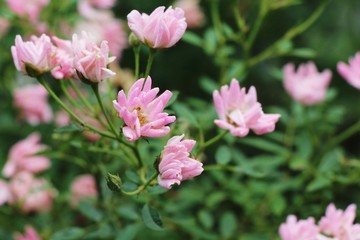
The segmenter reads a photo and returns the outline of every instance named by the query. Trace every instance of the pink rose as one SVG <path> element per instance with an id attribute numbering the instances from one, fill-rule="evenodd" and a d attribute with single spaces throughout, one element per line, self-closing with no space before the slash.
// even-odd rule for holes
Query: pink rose
<path id="1" fill-rule="evenodd" d="M 48 157 L 45 156 L 35 155 L 39 152 L 46 149 L 47 147 L 46 145 L 40 144 L 40 134 L 34 133 L 30 135 L 25 139 L 20 141 L 11 147 L 7 162 L 5 163 L 2 174 L 7 177 L 12 177 L 17 173 L 22 171 L 26 171 L 32 173 L 38 173 L 48 169 L 50 165 L 50 161 Z"/>
<path id="2" fill-rule="evenodd" d="M 7 183 L 4 181 L 0 179 L 0 206 L 4 204 L 10 200 L 11 198 L 11 193 L 9 188 L 8 183 Z"/>
<path id="3" fill-rule="evenodd" d="M 330 83 L 331 78 L 332 74 L 330 70 L 324 70 L 323 72 L 319 72 L 313 62 L 307 62 L 309 63 L 299 65 L 297 72 L 295 72 L 295 68 L 293 64 L 289 64 L 285 65 L 283 69 L 284 77 L 284 86 L 286 90 L 294 100 L 303 104 L 307 105 L 311 105 L 316 104 L 322 102 L 325 98 L 327 89 Z"/>
<path id="4" fill-rule="evenodd" d="M 281 225 L 279 229 L 279 234 L 282 240 L 316 240 L 319 233 L 319 230 L 318 226 L 316 226 L 314 218 L 311 217 L 305 220 L 297 220 L 296 216 L 290 214 L 287 218 L 286 223 L 281 224 Z"/>
<path id="5" fill-rule="evenodd" d="M 14 239 L 17 240 L 41 240 L 41 239 L 37 232 L 34 228 L 30 226 L 26 226 L 25 231 L 23 235 L 21 233 L 17 233 L 14 235 Z"/>
<path id="6" fill-rule="evenodd" d="M 87 174 L 83 175 L 81 175 L 75 178 L 72 183 L 71 186 L 71 205 L 73 206 L 77 206 L 81 200 L 88 198 L 97 198 L 98 194 L 98 190 L 97 190 L 95 178 L 91 175 Z"/>
<path id="7" fill-rule="evenodd" d="M 20 35 L 17 35 L 15 39 L 15 46 L 11 46 L 11 51 L 15 66 L 18 70 L 23 72 L 23 74 L 31 76 L 36 77 L 46 72 L 50 71 L 52 67 L 51 64 L 52 44 L 50 39 L 46 34 L 42 34 L 40 38 L 33 36 L 30 41 L 23 41 Z"/>
<path id="8" fill-rule="evenodd" d="M 10 24 L 9 20 L 5 19 L 7 18 L 0 17 L 0 40 L 3 37 L 8 30 L 10 26 Z"/>
<path id="9" fill-rule="evenodd" d="M 193 140 L 182 140 L 185 134 L 178 136 L 171 137 L 167 143 L 162 152 L 160 157 L 158 181 L 160 186 L 170 189 L 174 184 L 180 185 L 181 181 L 197 176 L 201 174 L 203 170 L 202 163 L 190 157 L 190 153 L 192 149 L 196 142 Z"/>
<path id="10" fill-rule="evenodd" d="M 52 39 L 55 44 L 53 47 L 52 52 L 51 65 L 55 67 L 51 70 L 51 72 L 54 78 L 59 79 L 73 78 L 75 73 L 75 71 L 73 65 L 74 60 L 73 58 L 73 54 L 72 50 L 71 41 L 58 38 L 54 36 Z"/>
<path id="11" fill-rule="evenodd" d="M 230 82 L 230 87 L 226 85 L 221 87 L 220 92 L 216 90 L 213 93 L 214 104 L 220 119 L 215 120 L 215 124 L 219 127 L 230 131 L 233 136 L 243 137 L 249 134 L 250 129 L 259 135 L 274 131 L 276 123 L 281 116 L 278 114 L 265 114 L 262 110 L 261 104 L 257 100 L 256 88 L 252 87 L 251 86 L 247 94 L 245 88 L 240 88 L 239 82 L 235 78 Z"/>
<path id="12" fill-rule="evenodd" d="M 199 5 L 199 0 L 179 0 L 177 1 L 176 1 L 174 6 L 183 9 L 184 13 L 185 13 L 185 17 L 188 28 L 197 28 L 203 25 L 205 21 L 203 12 L 202 11 Z"/>
<path id="13" fill-rule="evenodd" d="M 356 88 L 360 90 L 360 52 L 357 52 L 354 57 L 349 58 L 349 64 L 347 64 L 343 62 L 339 62 L 337 65 L 337 70 L 340 75 L 351 85 Z"/>
<path id="14" fill-rule="evenodd" d="M 11 11 L 12 11 L 16 14 L 21 17 L 28 17 L 32 23 L 36 23 L 39 17 L 40 13 L 42 9 L 43 8 L 49 4 L 49 0 L 6 0 L 7 4 Z"/>
<path id="15" fill-rule="evenodd" d="M 94 40 L 87 33 L 83 32 L 79 38 L 77 34 L 73 34 L 72 42 L 72 46 L 74 54 L 74 66 L 80 79 L 93 83 L 98 83 L 115 75 L 114 72 L 107 68 L 108 64 L 114 61 L 116 57 L 109 57 L 109 49 L 107 41 L 102 41 L 99 48 L 96 44 Z"/>
<path id="16" fill-rule="evenodd" d="M 14 103 L 15 107 L 19 109 L 20 113 L 20 117 L 26 120 L 29 124 L 33 125 L 37 125 L 41 123 L 48 123 L 53 119 L 53 114 L 47 99 L 48 93 L 44 87 L 39 84 L 34 84 L 32 85 L 28 85 L 20 88 L 16 88 L 13 93 Z"/>
<path id="17" fill-rule="evenodd" d="M 113 104 L 118 113 L 120 118 L 124 120 L 125 125 L 122 129 L 124 135 L 128 141 L 135 141 L 141 137 L 161 137 L 166 135 L 170 132 L 170 128 L 167 125 L 175 121 L 176 117 L 174 116 L 168 116 L 168 114 L 163 111 L 172 94 L 171 92 L 167 90 L 156 98 L 160 88 L 151 88 L 152 81 L 149 76 L 146 80 L 142 78 L 136 81 L 130 89 L 127 97 L 127 99 L 123 90 L 119 91 L 118 96 L 118 101 L 114 100 Z"/>
<path id="18" fill-rule="evenodd" d="M 21 211 L 26 213 L 35 211 L 36 212 L 40 212 L 47 211 L 51 208 L 53 199 L 55 195 L 55 191 L 50 187 L 45 179 L 38 179 L 34 177 L 31 173 L 27 172 L 19 172 L 12 178 L 9 184 L 10 191 L 12 196 L 9 202 L 12 205 L 16 204 L 20 207 Z"/>
<path id="19" fill-rule="evenodd" d="M 131 11 L 127 16 L 129 26 L 131 30 L 141 42 L 147 45 L 152 48 L 168 48 L 172 46 L 178 42 L 184 34 L 187 26 L 184 15 L 184 11 L 179 8 L 172 9 L 170 6 L 166 11 L 164 6 L 156 8 L 150 15 L 144 14 L 146 13 L 141 14 L 135 10 Z"/>

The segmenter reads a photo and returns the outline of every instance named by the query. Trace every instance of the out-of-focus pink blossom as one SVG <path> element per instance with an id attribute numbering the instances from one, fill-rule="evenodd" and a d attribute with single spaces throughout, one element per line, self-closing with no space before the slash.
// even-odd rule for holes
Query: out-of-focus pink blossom
<path id="1" fill-rule="evenodd" d="M 11 11 L 12 11 L 16 14 L 21 17 L 27 17 L 33 23 L 37 22 L 40 14 L 41 10 L 49 4 L 49 0 L 6 0 L 7 4 Z"/>
<path id="2" fill-rule="evenodd" d="M 330 83 L 332 75 L 331 71 L 327 69 L 320 73 L 313 62 L 307 62 L 309 63 L 299 65 L 297 72 L 296 73 L 294 65 L 290 63 L 285 65 L 283 69 L 284 77 L 284 86 L 286 90 L 294 100 L 300 103 L 307 105 L 311 105 L 316 104 L 322 102 L 325 98 L 327 89 Z"/>
<path id="3" fill-rule="evenodd" d="M 201 27 L 204 23 L 204 15 L 199 5 L 199 0 L 179 0 L 175 2 L 174 6 L 183 9 L 183 10 L 185 14 L 186 21 L 188 28 L 196 28 Z"/>
<path id="4" fill-rule="evenodd" d="M 316 238 L 319 233 L 319 229 L 315 222 L 314 218 L 311 217 L 305 220 L 297 220 L 296 216 L 290 214 L 287 218 L 286 223 L 281 224 L 281 225 L 279 229 L 279 234 L 282 240 L 314 240 L 318 239 Z"/>
<path id="5" fill-rule="evenodd" d="M 64 110 L 60 110 L 60 111 L 56 113 L 55 120 L 55 122 L 56 126 L 61 127 L 65 126 L 70 124 L 70 118 L 69 114 L 65 111 Z"/>
<path id="6" fill-rule="evenodd" d="M 78 10 L 80 14 L 81 15 L 85 17 L 90 19 L 94 17 L 96 17 L 96 11 L 98 11 L 100 9 L 108 9 L 113 7 L 114 6 L 116 1 L 114 0 L 80 0 L 78 3 Z"/>
<path id="7" fill-rule="evenodd" d="M 0 40 L 3 37 L 8 30 L 10 26 L 10 24 L 9 20 L 5 19 L 7 18 L 0 17 Z"/>
<path id="8" fill-rule="evenodd" d="M 360 239 L 360 224 L 353 224 L 356 216 L 356 205 L 352 204 L 347 207 L 345 211 L 338 209 L 336 209 L 335 205 L 332 203 L 328 205 L 326 211 L 325 216 L 320 219 L 319 226 L 321 232 L 327 234 L 325 235 L 333 236 L 340 240 L 355 240 Z"/>
<path id="9" fill-rule="evenodd" d="M 59 79 L 71 78 L 74 76 L 75 72 L 73 65 L 74 60 L 73 57 L 73 53 L 71 43 L 71 41 L 58 38 L 54 36 L 52 39 L 55 44 L 53 47 L 51 61 L 52 59 L 51 65 L 55 67 L 51 70 L 51 72 L 54 78 Z"/>
<path id="10" fill-rule="evenodd" d="M 13 93 L 14 104 L 20 111 L 20 117 L 26 120 L 29 124 L 33 125 L 37 125 L 41 123 L 47 123 L 51 121 L 53 117 L 52 111 L 48 103 L 47 96 L 48 98 L 48 93 L 44 87 L 39 84 L 31 84 L 33 85 L 28 85 L 20 88 L 16 88 Z"/>
<path id="11" fill-rule="evenodd" d="M 233 79 L 230 84 L 230 88 L 226 85 L 222 86 L 220 92 L 216 90 L 213 93 L 214 104 L 220 119 L 215 120 L 215 123 L 218 127 L 229 130 L 232 135 L 242 137 L 248 135 L 250 129 L 259 135 L 274 131 L 276 123 L 281 116 L 278 114 L 265 114 L 262 110 L 261 104 L 257 100 L 256 90 L 252 85 L 247 94 L 245 88 L 240 88 L 239 82 L 235 79 Z"/>
<path id="12" fill-rule="evenodd" d="M 44 179 L 38 179 L 34 177 L 31 173 L 27 172 L 19 172 L 13 177 L 9 183 L 9 186 L 12 196 L 9 202 L 11 205 L 15 204 L 20 207 L 21 211 L 26 212 L 40 212 L 47 211 L 51 208 L 53 199 L 55 195 L 55 191 L 49 186 L 48 182 Z"/>
<path id="13" fill-rule="evenodd" d="M 41 240 L 41 239 L 36 230 L 31 226 L 26 226 L 25 231 L 23 235 L 21 233 L 17 233 L 14 235 L 14 239 L 17 240 Z"/>
<path id="14" fill-rule="evenodd" d="M 190 153 L 192 149 L 196 143 L 196 141 L 187 139 L 183 141 L 184 133 L 183 135 L 177 136 L 170 138 L 163 150 L 160 157 L 158 181 L 159 185 L 165 188 L 169 189 L 175 184 L 180 185 L 181 181 L 200 175 L 203 171 L 202 163 L 190 157 Z"/>
<path id="15" fill-rule="evenodd" d="M 171 92 L 167 90 L 156 98 L 160 88 L 151 88 L 152 81 L 149 76 L 146 80 L 142 78 L 136 81 L 130 89 L 127 98 L 123 90 L 119 91 L 118 96 L 118 101 L 114 100 L 113 104 L 118 113 L 120 118 L 124 120 L 125 125 L 122 129 L 124 135 L 128 141 L 134 141 L 140 138 L 141 136 L 146 137 L 161 137 L 167 135 L 171 129 L 167 125 L 175 121 L 177 117 L 173 116 L 170 116 L 163 111 L 172 94 Z"/>
<path id="16" fill-rule="evenodd" d="M 77 34 L 74 34 L 72 40 L 72 44 L 74 55 L 74 66 L 80 79 L 84 80 L 89 81 L 93 83 L 98 83 L 115 75 L 115 73 L 106 67 L 108 64 L 115 60 L 115 57 L 109 57 L 109 49 L 107 41 L 102 41 L 99 48 L 93 39 L 86 33 L 82 31 L 82 34 L 79 38 Z"/>
<path id="17" fill-rule="evenodd" d="M 349 62 L 348 66 L 347 64 L 343 62 L 339 62 L 337 65 L 337 70 L 338 72 L 349 84 L 358 89 L 360 89 L 360 52 L 357 52 L 354 57 L 349 58 Z"/>
<path id="18" fill-rule="evenodd" d="M 184 15 L 184 11 L 178 7 L 174 9 L 170 6 L 166 11 L 164 6 L 156 8 L 150 15 L 144 14 L 146 13 L 141 14 L 135 10 L 131 11 L 127 16 L 129 26 L 132 31 L 140 41 L 152 48 L 168 48 L 172 46 L 178 42 L 181 38 L 185 32 L 187 26 Z"/>
<path id="19" fill-rule="evenodd" d="M 50 71 L 52 67 L 51 62 L 52 44 L 50 39 L 47 35 L 43 34 L 39 38 L 32 36 L 31 40 L 24 42 L 21 36 L 17 35 L 15 39 L 15 46 L 11 46 L 11 51 L 15 66 L 16 66 L 17 70 L 22 71 L 25 75 L 29 75 L 33 77 L 36 77 L 41 74 Z M 32 71 L 30 73 L 26 67 L 26 66 L 30 67 Z"/>
<path id="20" fill-rule="evenodd" d="M 45 156 L 35 155 L 39 152 L 46 149 L 47 147 L 46 145 L 40 144 L 40 134 L 34 133 L 30 135 L 25 139 L 21 140 L 11 147 L 9 154 L 8 159 L 3 169 L 2 174 L 6 177 L 12 177 L 17 173 L 22 171 L 26 171 L 32 173 L 38 173 L 48 169 L 50 165 L 50 161 L 48 157 Z"/>
<path id="21" fill-rule="evenodd" d="M 76 32 L 86 31 L 94 37 L 94 41 L 98 44 L 100 44 L 102 40 L 108 41 L 109 49 L 112 55 L 116 56 L 116 60 L 120 60 L 122 50 L 128 46 L 128 38 L 123 26 L 123 22 L 121 20 L 114 18 L 112 12 L 108 11 L 104 11 L 94 10 L 91 14 L 92 17 L 90 17 L 86 20 L 77 22 L 75 29 Z"/>
<path id="22" fill-rule="evenodd" d="M 4 181 L 0 179 L 0 206 L 4 204 L 10 200 L 11 198 L 11 193 L 9 188 L 8 183 L 7 183 Z"/>
<path id="23" fill-rule="evenodd" d="M 81 175 L 75 178 L 71 185 L 71 205 L 73 206 L 77 206 L 80 201 L 87 198 L 97 198 L 98 194 L 98 190 L 97 190 L 95 178 L 91 175 L 87 174 L 83 175 Z"/>

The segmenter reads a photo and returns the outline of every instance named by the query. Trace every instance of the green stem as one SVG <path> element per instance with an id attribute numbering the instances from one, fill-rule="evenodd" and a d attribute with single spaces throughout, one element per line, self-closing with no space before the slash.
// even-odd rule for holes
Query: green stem
<path id="1" fill-rule="evenodd" d="M 88 101 L 84 98 L 79 89 L 76 85 L 73 80 L 69 80 L 69 82 L 71 86 L 74 90 L 80 99 L 83 104 L 92 112 L 95 113 L 95 110 L 94 109 Z"/>
<path id="2" fill-rule="evenodd" d="M 151 68 L 153 61 L 156 51 L 156 49 L 154 49 L 150 48 L 149 56 L 148 59 L 145 73 L 144 77 L 145 79 L 149 76 Z"/>
<path id="3" fill-rule="evenodd" d="M 228 132 L 229 131 L 223 131 L 219 133 L 219 134 L 212 138 L 200 145 L 199 149 L 198 150 L 196 155 L 197 155 L 201 152 L 205 150 L 204 149 L 215 143 L 224 137 Z"/>
<path id="4" fill-rule="evenodd" d="M 140 46 L 137 46 L 133 48 L 134 52 L 135 60 L 135 80 L 139 79 L 140 69 Z"/>
<path id="5" fill-rule="evenodd" d="M 122 193 L 123 193 L 127 195 L 134 195 L 138 194 L 144 190 L 149 185 L 158 175 L 157 171 L 156 173 L 153 174 L 147 182 L 139 186 L 136 190 L 131 192 L 127 192 L 123 190 L 122 189 Z"/>
<path id="6" fill-rule="evenodd" d="M 75 107 L 81 109 L 79 105 L 76 101 L 74 101 L 73 97 L 71 97 L 67 89 L 64 84 L 65 81 L 60 81 L 60 85 L 62 90 L 65 95 L 65 96 L 70 103 Z"/>
<path id="7" fill-rule="evenodd" d="M 334 147 L 350 137 L 359 131 L 360 131 L 360 120 L 353 125 L 344 131 L 335 138 L 334 138 L 330 141 L 329 142 L 325 147 L 325 152 L 330 149 Z"/>
<path id="8" fill-rule="evenodd" d="M 108 132 L 102 131 L 86 123 L 82 120 L 71 110 L 67 107 L 64 103 L 56 94 L 50 87 L 44 79 L 43 76 L 39 76 L 38 79 L 39 83 L 43 85 L 44 87 L 59 105 L 76 121 L 82 126 L 92 131 L 101 135 L 102 136 L 107 137 L 112 139 L 116 139 L 116 136 L 113 135 Z"/>
<path id="9" fill-rule="evenodd" d="M 91 86 L 96 96 L 98 102 L 100 106 L 102 112 L 105 117 L 107 122 L 110 127 L 110 128 L 116 137 L 118 137 L 118 135 L 112 123 L 109 118 L 103 105 L 102 101 L 100 97 L 98 83 L 94 84 L 91 85 Z"/>
<path id="10" fill-rule="evenodd" d="M 266 0 L 262 0 L 258 17 L 257 17 L 253 27 L 252 28 L 248 39 L 246 43 L 246 49 L 244 49 L 248 52 L 250 51 L 253 44 L 259 32 L 261 26 L 266 15 L 268 11 L 267 4 Z"/>
<path id="11" fill-rule="evenodd" d="M 211 3 L 211 16 L 213 23 L 216 36 L 218 40 L 221 44 L 225 42 L 224 35 L 223 37 L 222 30 L 222 25 L 219 13 L 219 1 L 217 0 L 212 0 Z"/>

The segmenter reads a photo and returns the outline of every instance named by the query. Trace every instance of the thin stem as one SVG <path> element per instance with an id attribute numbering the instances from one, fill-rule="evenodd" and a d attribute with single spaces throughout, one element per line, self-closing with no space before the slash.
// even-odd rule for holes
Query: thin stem
<path id="1" fill-rule="evenodd" d="M 325 152 L 329 149 L 333 148 L 334 147 L 350 137 L 359 131 L 360 131 L 360 120 L 353 125 L 344 131 L 335 138 L 334 138 L 326 145 L 324 149 L 326 150 Z"/>
<path id="2" fill-rule="evenodd" d="M 153 180 L 155 180 L 158 174 L 157 172 L 153 174 L 147 182 L 139 186 L 136 190 L 131 192 L 127 192 L 123 190 L 122 189 L 122 193 L 123 193 L 127 195 L 134 195 L 138 194 L 144 190 Z"/>
<path id="3" fill-rule="evenodd" d="M 139 79 L 140 69 L 140 46 L 137 46 L 133 48 L 134 52 L 135 60 L 135 80 Z"/>
<path id="4" fill-rule="evenodd" d="M 151 68 L 153 61 L 156 51 L 155 49 L 150 48 L 149 56 L 148 59 L 145 73 L 144 77 L 145 79 L 149 76 Z"/>
<path id="5" fill-rule="evenodd" d="M 69 82 L 71 86 L 74 90 L 80 99 L 83 104 L 92 112 L 95 113 L 95 110 L 94 109 L 88 101 L 84 98 L 79 89 L 76 85 L 73 80 L 70 80 Z"/>
<path id="6" fill-rule="evenodd" d="M 219 134 L 205 142 L 201 145 L 197 152 L 197 156 L 200 152 L 204 151 L 204 149 L 215 143 L 224 137 L 228 132 L 229 131 L 223 131 L 219 133 Z"/>
<path id="7" fill-rule="evenodd" d="M 262 2 L 261 0 L 261 4 L 258 17 L 257 17 L 253 27 L 252 28 L 248 39 L 246 43 L 246 49 L 244 49 L 248 52 L 251 48 L 257 36 L 264 19 L 268 11 L 267 4 L 267 2 L 263 0 Z"/>
<path id="8" fill-rule="evenodd" d="M 67 107 L 64 103 L 56 94 L 50 87 L 44 79 L 43 76 L 39 76 L 38 79 L 39 83 L 43 85 L 44 87 L 59 105 L 76 121 L 82 126 L 89 129 L 90 130 L 101 135 L 102 136 L 107 137 L 112 139 L 116 139 L 116 136 L 113 135 L 108 132 L 102 131 L 86 123 L 82 120 L 71 110 Z"/>
<path id="9" fill-rule="evenodd" d="M 75 101 L 74 100 L 70 95 L 67 89 L 64 84 L 65 81 L 60 81 L 60 85 L 62 90 L 65 95 L 65 96 L 70 103 L 74 106 L 80 109 L 80 108 L 79 104 Z"/>
<path id="10" fill-rule="evenodd" d="M 225 40 L 222 33 L 222 24 L 220 19 L 219 10 L 219 1 L 217 0 L 212 0 L 211 3 L 211 16 L 213 23 L 216 36 L 220 44 L 225 42 Z"/>
<path id="11" fill-rule="evenodd" d="M 109 118 L 103 105 L 102 101 L 100 97 L 98 84 L 96 83 L 97 84 L 92 84 L 91 86 L 96 96 L 98 102 L 100 106 L 102 112 L 105 117 L 107 122 L 110 127 L 110 128 L 116 137 L 118 137 L 118 135 L 112 123 Z"/>

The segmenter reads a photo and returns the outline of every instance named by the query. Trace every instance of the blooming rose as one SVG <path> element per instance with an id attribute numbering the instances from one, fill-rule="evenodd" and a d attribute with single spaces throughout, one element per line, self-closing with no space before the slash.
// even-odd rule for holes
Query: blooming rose
<path id="1" fill-rule="evenodd" d="M 337 65 L 337 70 L 339 73 L 349 84 L 358 89 L 360 89 L 360 52 L 359 52 L 355 54 L 355 56 L 350 58 L 349 60 L 349 64 L 347 66 L 347 64 L 343 62 L 339 62 Z"/>

